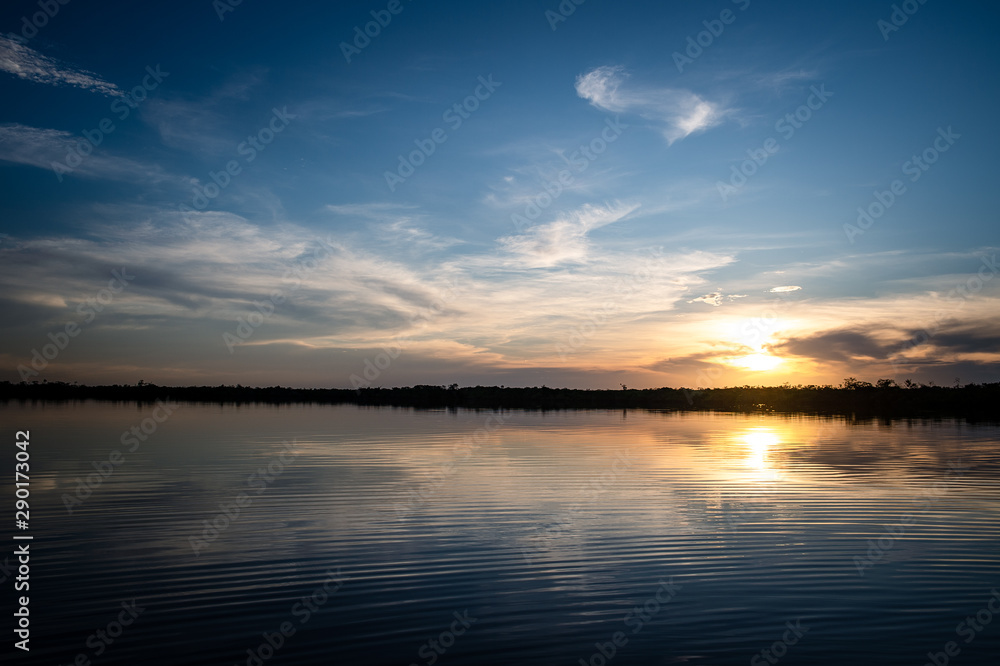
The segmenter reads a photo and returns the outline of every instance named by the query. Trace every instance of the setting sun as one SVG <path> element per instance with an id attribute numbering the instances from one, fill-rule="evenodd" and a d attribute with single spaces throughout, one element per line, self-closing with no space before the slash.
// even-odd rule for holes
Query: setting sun
<path id="1" fill-rule="evenodd" d="M 604 2 L 577 0 L 302 2 L 7 0 L 0 8 L 0 406 L 6 438 L 8 549 L 0 555 L 0 579 L 18 577 L 5 654 L 27 653 L 11 666 L 108 661 L 154 666 L 238 664 L 518 666 L 661 664 L 924 666 L 999 666 L 1000 638 L 1000 272 L 996 196 L 1000 1 Z"/>
<path id="2" fill-rule="evenodd" d="M 753 371 L 768 371 L 773 369 L 783 363 L 783 359 L 764 353 L 757 353 L 736 358 L 729 361 L 731 365 L 744 368 Z"/>

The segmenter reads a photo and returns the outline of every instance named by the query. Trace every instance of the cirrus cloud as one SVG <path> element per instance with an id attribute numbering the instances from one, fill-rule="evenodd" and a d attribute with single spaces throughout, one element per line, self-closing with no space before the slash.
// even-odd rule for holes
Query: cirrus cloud
<path id="1" fill-rule="evenodd" d="M 560 215 L 552 222 L 532 227 L 523 234 L 499 238 L 500 245 L 515 256 L 529 268 L 551 267 L 568 262 L 579 262 L 586 259 L 588 252 L 588 235 L 591 230 L 619 221 L 640 207 L 634 204 L 628 205 L 616 202 L 608 205 L 585 205 L 579 209 Z"/>
<path id="2" fill-rule="evenodd" d="M 659 88 L 628 84 L 629 75 L 623 66 L 602 66 L 577 77 L 576 90 L 579 96 L 587 100 L 595 107 L 614 113 L 633 113 L 660 126 L 660 130 L 669 145 L 694 133 L 717 126 L 729 112 L 722 105 L 711 102 L 688 90 L 668 88 Z"/>
<path id="3" fill-rule="evenodd" d="M 96 74 L 83 70 L 75 69 L 39 53 L 27 46 L 0 34 L 0 69 L 25 80 L 52 85 L 68 85 L 115 97 L 121 97 L 125 94 L 116 86 L 99 78 Z"/>

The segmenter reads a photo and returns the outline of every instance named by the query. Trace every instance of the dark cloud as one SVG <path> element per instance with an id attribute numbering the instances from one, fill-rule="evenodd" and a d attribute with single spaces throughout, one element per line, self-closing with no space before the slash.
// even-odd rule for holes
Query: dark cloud
<path id="1" fill-rule="evenodd" d="M 969 326 L 964 326 L 948 330 L 937 332 L 922 330 L 911 331 L 905 340 L 930 345 L 943 352 L 960 353 L 1000 353 L 1000 322 L 982 322 Z"/>
<path id="2" fill-rule="evenodd" d="M 66 308 L 42 303 L 27 302 L 8 298 L 0 297 L 0 311 L 5 314 L 0 321 L 0 328 L 8 332 L 4 335 L 10 335 L 10 331 L 17 330 L 37 332 L 40 328 L 58 321 L 60 316 L 65 313 Z"/>
<path id="3" fill-rule="evenodd" d="M 911 378 L 919 382 L 951 383 L 956 377 L 972 382 L 995 381 L 1000 377 L 1000 362 L 988 360 L 956 359 L 956 355 L 1000 353 L 1000 320 L 985 320 L 935 331 L 926 329 L 890 331 L 858 328 L 830 330 L 803 337 L 791 338 L 771 348 L 775 354 L 802 356 L 821 362 L 842 363 L 856 369 L 856 373 L 871 372 Z M 892 343 L 880 342 L 887 336 L 892 336 Z M 903 354 L 915 349 L 913 354 Z"/>
<path id="4" fill-rule="evenodd" d="M 719 359 L 723 357 L 736 357 L 754 353 L 758 350 L 743 345 L 718 346 L 714 351 L 696 353 L 684 356 L 662 359 L 650 364 L 642 366 L 642 369 L 667 373 L 677 373 L 688 372 L 717 367 Z"/>
<path id="5" fill-rule="evenodd" d="M 838 362 L 851 362 L 860 359 L 886 360 L 894 350 L 898 349 L 899 345 L 886 345 L 875 338 L 872 331 L 854 328 L 821 332 L 807 337 L 791 338 L 771 347 L 775 354 L 801 356 L 823 361 Z"/>

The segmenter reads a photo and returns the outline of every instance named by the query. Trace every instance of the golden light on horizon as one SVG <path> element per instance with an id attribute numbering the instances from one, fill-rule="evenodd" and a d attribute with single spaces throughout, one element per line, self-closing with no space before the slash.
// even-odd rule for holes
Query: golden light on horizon
<path id="1" fill-rule="evenodd" d="M 763 372 L 772 370 L 785 361 L 781 358 L 762 352 L 739 357 L 728 359 L 726 362 L 731 365 L 753 371 Z"/>

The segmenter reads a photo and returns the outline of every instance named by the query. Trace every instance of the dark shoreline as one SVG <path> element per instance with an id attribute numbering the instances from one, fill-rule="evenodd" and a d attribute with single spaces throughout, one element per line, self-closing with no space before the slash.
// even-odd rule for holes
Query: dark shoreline
<path id="1" fill-rule="evenodd" d="M 420 409 L 450 408 L 554 410 L 591 409 L 649 409 L 687 411 L 768 412 L 837 415 L 858 418 L 963 418 L 973 421 L 1000 422 L 1000 382 L 949 387 L 919 385 L 903 388 L 883 382 L 878 386 L 854 381 L 840 387 L 827 386 L 733 387 L 700 390 L 680 388 L 593 390 L 539 387 L 449 387 L 424 385 L 411 387 L 344 389 L 301 389 L 281 387 L 208 386 L 170 387 L 148 384 L 130 385 L 86 386 L 56 382 L 36 384 L 0 382 L 0 401 L 65 401 L 86 400 L 143 402 L 165 401 L 228 404 L 287 404 L 300 403 L 408 407 Z"/>

